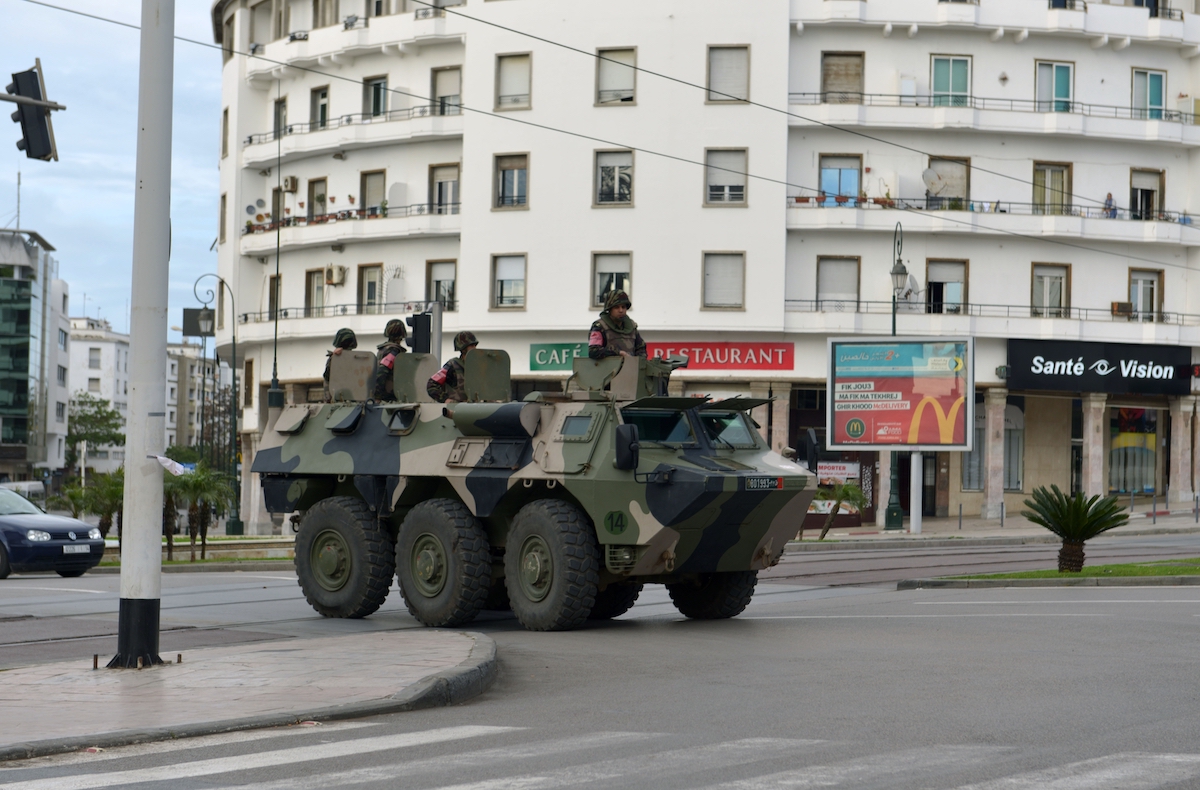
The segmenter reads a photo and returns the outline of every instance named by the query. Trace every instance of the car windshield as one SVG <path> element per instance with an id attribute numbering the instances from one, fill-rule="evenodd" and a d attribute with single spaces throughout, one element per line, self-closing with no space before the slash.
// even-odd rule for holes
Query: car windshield
<path id="1" fill-rule="evenodd" d="M 690 423 L 685 412 L 672 410 L 632 409 L 624 409 L 622 413 L 625 423 L 638 426 L 639 441 L 679 444 L 692 443 L 696 440 Z"/>
<path id="2" fill-rule="evenodd" d="M 44 512 L 31 502 L 20 495 L 6 488 L 0 488 L 0 516 L 27 514 L 39 514 Z"/>
<path id="3" fill-rule="evenodd" d="M 700 415 L 700 421 L 706 433 L 716 445 L 727 447 L 756 447 L 757 445 L 754 432 L 741 412 L 724 412 L 702 411 Z"/>

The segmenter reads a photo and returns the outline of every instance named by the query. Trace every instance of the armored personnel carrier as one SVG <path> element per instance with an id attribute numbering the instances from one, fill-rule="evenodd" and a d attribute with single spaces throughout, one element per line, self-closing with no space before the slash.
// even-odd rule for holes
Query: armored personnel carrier
<path id="1" fill-rule="evenodd" d="M 815 479 L 792 461 L 770 450 L 747 413 L 767 400 L 741 397 L 717 401 L 666 394 L 671 369 L 684 362 L 615 357 L 597 361 L 578 358 L 564 392 L 533 393 L 520 402 L 510 402 L 509 357 L 502 351 L 475 349 L 464 360 L 468 402 L 443 405 L 429 400 L 423 385 L 439 365 L 431 355 L 409 353 L 397 357 L 392 382 L 398 403 L 371 402 L 375 356 L 362 350 L 332 357 L 330 388 L 334 403 L 289 405 L 272 416 L 251 469 L 260 476 L 268 511 L 299 514 L 295 562 L 301 588 L 316 611 L 330 617 L 363 617 L 379 609 L 396 574 L 409 612 L 427 626 L 455 627 L 466 624 L 482 610 L 510 608 L 528 630 L 564 630 L 620 615 L 632 607 L 645 583 L 664 583 L 677 609 L 688 618 L 713 619 L 737 616 L 751 600 L 759 570 L 775 565 L 799 528 L 815 489 Z"/>

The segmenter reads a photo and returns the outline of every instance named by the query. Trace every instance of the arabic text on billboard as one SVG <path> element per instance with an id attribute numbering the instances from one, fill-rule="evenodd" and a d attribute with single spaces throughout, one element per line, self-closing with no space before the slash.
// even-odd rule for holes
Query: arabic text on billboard
<path id="1" fill-rule="evenodd" d="M 970 449 L 971 432 L 967 431 L 974 404 L 971 344 L 967 339 L 933 342 L 881 339 L 830 342 L 831 361 L 829 407 L 830 446 L 858 448 L 877 446 L 923 448 Z"/>

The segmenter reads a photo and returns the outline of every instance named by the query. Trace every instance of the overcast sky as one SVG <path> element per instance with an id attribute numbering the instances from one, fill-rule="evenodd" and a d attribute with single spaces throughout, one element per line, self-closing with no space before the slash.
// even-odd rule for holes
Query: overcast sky
<path id="1" fill-rule="evenodd" d="M 14 105 L 3 103 L 0 119 L 0 227 L 14 227 L 17 203 L 17 170 L 21 170 L 21 227 L 39 231 L 57 250 L 61 277 L 70 283 L 72 317 L 85 313 L 110 320 L 117 331 L 127 331 L 127 305 L 130 293 L 136 138 L 139 31 L 16 0 L 0 0 L 0 75 L 8 85 L 10 73 L 27 69 L 40 57 L 50 98 L 69 108 L 52 116 L 60 161 L 51 163 L 28 159 L 14 145 L 20 137 L 19 126 L 6 120 Z M 172 247 L 169 325 L 180 325 L 182 307 L 198 306 L 191 288 L 198 275 L 216 269 L 216 254 L 208 249 L 216 237 L 221 58 L 219 51 L 176 40 L 174 87 L 172 194 Z M 211 43 L 210 0 L 176 0 L 176 32 L 182 36 Z M 48 0 L 54 4 L 138 25 L 141 3 L 136 0 Z"/>

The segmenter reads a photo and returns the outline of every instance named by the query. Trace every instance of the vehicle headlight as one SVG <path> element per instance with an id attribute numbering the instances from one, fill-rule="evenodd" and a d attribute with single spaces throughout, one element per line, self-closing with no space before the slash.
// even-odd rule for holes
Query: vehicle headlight
<path id="1" fill-rule="evenodd" d="M 48 532 L 40 530 L 35 530 L 31 529 L 26 532 L 26 538 L 32 542 L 43 542 L 50 541 L 53 537 Z"/>
<path id="2" fill-rule="evenodd" d="M 102 539 L 102 534 L 98 528 L 91 528 L 88 533 L 88 538 L 92 540 L 98 540 Z"/>

